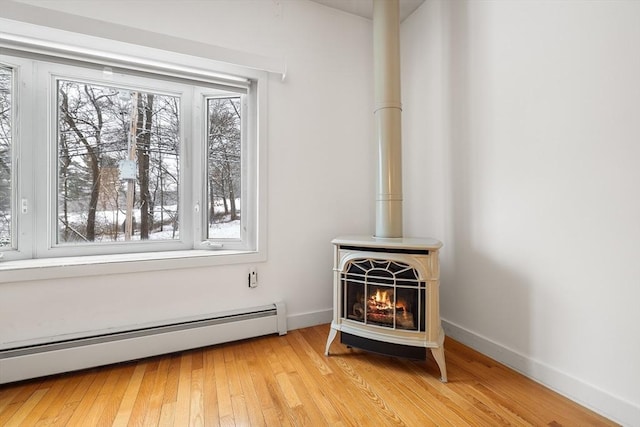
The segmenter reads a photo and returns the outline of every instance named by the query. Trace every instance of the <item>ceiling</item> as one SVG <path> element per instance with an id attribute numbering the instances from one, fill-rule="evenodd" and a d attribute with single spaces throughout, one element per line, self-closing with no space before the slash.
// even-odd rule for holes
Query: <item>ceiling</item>
<path id="1" fill-rule="evenodd" d="M 372 19 L 373 13 L 373 0 L 311 0 L 318 3 L 353 14 L 366 18 Z M 416 10 L 425 0 L 400 0 L 400 19 L 403 20 Z"/>

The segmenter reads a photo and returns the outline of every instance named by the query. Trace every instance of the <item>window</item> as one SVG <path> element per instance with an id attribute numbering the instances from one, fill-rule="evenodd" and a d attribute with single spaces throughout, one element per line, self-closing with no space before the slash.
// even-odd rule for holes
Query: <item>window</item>
<path id="1" fill-rule="evenodd" d="M 258 103 L 263 77 L 259 73 L 247 71 L 248 76 L 208 75 L 201 79 L 192 73 L 168 72 L 157 66 L 107 67 L 103 64 L 0 49 L 0 250 L 5 260 L 70 257 L 90 255 L 179 253 L 182 258 L 187 250 L 196 255 L 238 255 L 258 252 L 262 206 L 258 206 L 260 150 L 258 140 L 263 131 L 258 120 Z"/>
<path id="2" fill-rule="evenodd" d="M 142 240 L 179 240 L 180 230 L 178 215 L 179 207 L 180 133 L 180 96 L 142 92 L 90 83 L 57 79 L 57 86 L 57 212 L 58 226 L 56 240 L 57 244 L 69 244 Z"/>
<path id="3" fill-rule="evenodd" d="M 242 99 L 238 96 L 233 97 L 219 97 L 207 99 L 207 121 L 208 131 L 207 135 L 208 149 L 207 179 L 208 197 L 208 238 L 238 239 L 241 235 L 241 221 L 242 211 L 241 207 L 242 183 L 242 112 Z"/>
<path id="4" fill-rule="evenodd" d="M 13 227 L 12 222 L 14 217 L 13 212 L 12 169 L 13 114 L 12 101 L 13 72 L 11 68 L 0 66 L 0 249 L 11 247 L 12 243 L 12 233 Z"/>

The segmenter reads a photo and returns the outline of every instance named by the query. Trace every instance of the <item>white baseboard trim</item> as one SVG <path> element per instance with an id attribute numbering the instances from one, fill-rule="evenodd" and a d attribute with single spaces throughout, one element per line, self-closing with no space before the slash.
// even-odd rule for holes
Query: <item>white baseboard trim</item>
<path id="1" fill-rule="evenodd" d="M 310 327 L 331 322 L 333 317 L 333 308 L 305 313 L 296 314 L 287 316 L 287 329 L 292 330 Z"/>
<path id="2" fill-rule="evenodd" d="M 488 338 L 471 331 L 452 322 L 442 319 L 442 324 L 446 335 L 503 364 L 580 404 L 622 425 L 632 427 L 640 427 L 640 406 L 613 395 L 595 386 L 582 381 L 545 364 L 495 342 Z"/>
<path id="3" fill-rule="evenodd" d="M 283 335 L 287 332 L 286 317 L 286 308 L 284 303 L 278 302 L 271 305 L 251 308 L 222 313 L 213 313 L 200 318 L 178 319 L 162 325 L 144 327 L 116 333 L 99 335 L 33 346 L 19 347 L 0 351 L 0 384 L 116 363 L 186 350 L 276 333 Z"/>

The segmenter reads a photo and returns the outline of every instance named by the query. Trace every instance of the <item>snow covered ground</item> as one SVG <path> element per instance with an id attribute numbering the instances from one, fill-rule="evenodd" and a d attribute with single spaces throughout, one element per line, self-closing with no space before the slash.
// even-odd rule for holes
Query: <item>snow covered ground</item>
<path id="1" fill-rule="evenodd" d="M 96 212 L 96 242 L 124 241 L 124 225 L 126 217 L 126 212 L 119 210 L 102 210 Z M 154 213 L 154 230 L 150 231 L 149 240 L 172 240 L 179 239 L 179 227 L 174 231 L 174 222 L 176 218 L 177 205 L 165 206 L 162 212 L 158 208 Z M 222 222 L 209 224 L 208 237 L 218 239 L 237 239 L 241 237 L 240 220 L 231 221 L 228 215 L 222 218 Z M 82 224 L 86 224 L 86 214 L 68 213 L 67 218 L 72 229 L 80 228 Z M 134 219 L 134 234 L 131 240 L 140 240 L 139 230 L 135 230 L 135 225 L 140 224 L 140 209 L 134 209 L 132 213 Z M 64 229 L 61 221 L 59 227 L 61 234 Z M 69 239 L 76 243 L 79 239 Z M 77 235 L 82 234 L 78 229 L 78 233 L 71 233 Z M 118 224 L 116 231 L 114 224 Z"/>

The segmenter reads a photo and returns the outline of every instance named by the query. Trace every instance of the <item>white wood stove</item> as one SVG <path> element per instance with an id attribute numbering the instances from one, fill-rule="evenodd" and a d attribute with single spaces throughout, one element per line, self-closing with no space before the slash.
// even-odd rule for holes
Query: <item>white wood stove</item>
<path id="1" fill-rule="evenodd" d="M 438 252 L 443 244 L 433 239 L 403 237 L 402 224 L 401 104 L 400 75 L 399 0 L 373 0 L 373 15 L 375 105 L 374 112 L 377 138 L 376 227 L 375 236 L 347 236 L 334 239 L 334 284 L 333 319 L 325 351 L 328 357 L 331 344 L 340 330 L 342 343 L 354 347 L 386 354 L 425 359 L 429 348 L 439 367 L 442 381 L 447 381 L 443 343 L 445 338 L 439 314 L 439 265 Z"/>
<path id="2" fill-rule="evenodd" d="M 403 238 L 382 239 L 364 236 L 344 236 L 333 239 L 334 259 L 333 318 L 325 352 L 328 357 L 330 347 L 338 332 L 341 331 L 341 342 L 348 346 L 388 355 L 424 359 L 429 348 L 440 370 L 442 382 L 447 382 L 447 376 L 443 344 L 445 336 L 441 324 L 439 312 L 439 267 L 438 252 L 442 244 L 435 239 Z"/>

